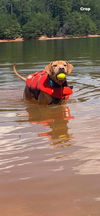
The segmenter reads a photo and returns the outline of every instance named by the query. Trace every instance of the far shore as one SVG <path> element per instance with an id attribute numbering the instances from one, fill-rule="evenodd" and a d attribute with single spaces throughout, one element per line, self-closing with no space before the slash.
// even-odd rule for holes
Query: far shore
<path id="1" fill-rule="evenodd" d="M 65 39 L 78 38 L 89 38 L 100 37 L 100 35 L 99 35 L 95 34 L 97 35 L 92 35 L 80 36 L 82 35 L 78 36 L 70 36 L 56 37 L 52 37 L 42 36 L 37 40 L 52 40 L 61 39 Z"/>
<path id="2" fill-rule="evenodd" d="M 20 42 L 24 41 L 24 38 L 20 37 L 21 38 L 11 39 L 6 39 L 0 40 L 0 43 L 5 42 Z"/>
<path id="3" fill-rule="evenodd" d="M 64 39 L 79 38 L 91 38 L 100 37 L 100 35 L 96 34 L 97 35 L 93 35 L 79 36 L 66 36 L 58 37 L 54 37 L 40 36 L 37 40 L 43 40 L 41 41 L 46 40 L 53 40 Z M 22 37 L 18 37 L 20 38 L 12 39 L 5 39 L 7 40 L 3 39 L 5 40 L 0 40 L 0 43 L 7 42 L 18 42 L 27 41 Z M 37 39 L 28 39 L 31 40 L 35 40 Z"/>

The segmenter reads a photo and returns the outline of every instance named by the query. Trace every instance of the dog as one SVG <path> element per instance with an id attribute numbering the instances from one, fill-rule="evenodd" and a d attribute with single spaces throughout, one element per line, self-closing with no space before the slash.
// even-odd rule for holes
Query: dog
<path id="1" fill-rule="evenodd" d="M 70 94 L 72 94 L 72 87 L 68 87 L 68 84 L 66 78 L 67 75 L 70 75 L 73 69 L 73 65 L 68 63 L 69 62 L 65 61 L 59 60 L 61 61 L 54 61 L 45 66 L 44 70 L 36 72 L 33 74 L 29 74 L 27 78 L 26 78 L 19 74 L 16 70 L 16 66 L 14 64 L 13 66 L 13 70 L 16 75 L 22 80 L 25 82 L 26 82 L 26 84 L 24 92 L 24 98 L 29 99 L 35 99 L 39 104 L 43 104 L 47 105 L 52 104 L 58 104 L 65 100 L 69 99 Z M 58 75 L 60 74 L 64 74 L 64 78 L 62 79 L 58 79 Z"/>

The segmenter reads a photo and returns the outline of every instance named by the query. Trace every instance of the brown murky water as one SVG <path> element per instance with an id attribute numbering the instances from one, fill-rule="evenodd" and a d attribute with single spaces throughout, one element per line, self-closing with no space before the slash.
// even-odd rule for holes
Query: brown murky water
<path id="1" fill-rule="evenodd" d="M 54 47 L 59 48 L 65 43 L 64 47 L 75 43 L 74 48 L 78 40 L 54 42 L 40 42 L 37 47 L 38 42 L 31 42 L 31 44 L 36 43 L 36 49 L 42 46 L 48 46 L 53 43 L 50 56 L 44 55 L 44 60 L 42 54 L 40 56 L 36 53 L 36 60 L 33 60 L 33 53 L 30 57 L 30 62 L 26 60 L 30 52 L 30 46 L 27 54 L 23 53 L 27 42 L 19 44 L 2 44 L 0 49 L 9 51 L 8 57 L 3 54 L 1 57 L 0 72 L 0 216 L 100 216 L 100 128 L 100 61 L 98 55 L 92 56 L 92 58 L 89 51 L 88 51 L 91 46 L 91 39 L 86 40 L 79 39 L 83 44 L 84 50 L 79 47 L 77 51 L 77 56 L 73 58 L 72 46 L 70 51 L 69 58 L 71 62 L 75 67 L 73 74 L 68 78 L 70 84 L 74 86 L 74 92 L 67 104 L 59 106 L 60 105 L 42 106 L 24 101 L 22 97 L 24 87 L 24 83 L 18 80 L 12 72 L 11 64 L 17 58 L 17 66 L 19 71 L 25 75 L 40 68 L 42 68 L 51 60 Z M 59 59 L 65 59 L 64 57 L 65 53 L 60 53 Z M 92 44 L 97 50 L 96 41 L 92 39 Z M 81 49 L 81 57 L 79 53 L 80 49 Z M 39 63 L 37 60 L 39 57 Z M 15 49 L 17 53 L 15 54 Z"/>

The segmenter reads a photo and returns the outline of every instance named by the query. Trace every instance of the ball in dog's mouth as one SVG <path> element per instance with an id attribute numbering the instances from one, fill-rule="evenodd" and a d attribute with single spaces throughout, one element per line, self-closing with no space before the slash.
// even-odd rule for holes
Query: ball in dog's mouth
<path id="1" fill-rule="evenodd" d="M 57 78 L 59 81 L 63 81 L 66 77 L 66 74 L 64 73 L 59 73 L 58 75 L 57 73 Z"/>

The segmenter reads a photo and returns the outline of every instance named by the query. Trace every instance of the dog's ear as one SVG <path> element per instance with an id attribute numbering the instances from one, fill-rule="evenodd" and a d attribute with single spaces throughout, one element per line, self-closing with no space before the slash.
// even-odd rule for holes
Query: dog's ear
<path id="1" fill-rule="evenodd" d="M 67 61 L 67 71 L 68 75 L 72 72 L 73 68 L 74 68 L 72 64 L 69 64 Z"/>
<path id="2" fill-rule="evenodd" d="M 45 66 L 45 69 L 50 76 L 52 73 L 52 61 L 51 63 Z"/>

